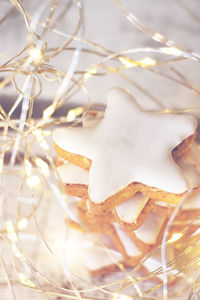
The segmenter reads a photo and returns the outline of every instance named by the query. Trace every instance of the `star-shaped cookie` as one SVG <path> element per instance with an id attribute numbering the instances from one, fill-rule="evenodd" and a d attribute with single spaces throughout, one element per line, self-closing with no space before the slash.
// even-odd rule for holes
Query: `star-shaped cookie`
<path id="1" fill-rule="evenodd" d="M 162 114 L 145 111 L 140 107 L 132 96 L 126 90 L 119 88 L 114 88 L 108 92 L 107 100 L 107 106 L 104 118 L 95 128 L 77 128 L 69 127 L 56 129 L 53 134 L 54 143 L 58 149 L 88 158 L 92 161 L 91 167 L 89 173 L 89 185 L 88 192 L 91 202 L 96 205 L 103 205 L 106 203 L 114 208 L 115 204 L 115 195 L 118 195 L 117 199 L 118 203 L 132 196 L 137 190 L 141 190 L 147 194 L 151 191 L 150 195 L 156 199 L 156 194 L 160 200 L 162 193 L 173 196 L 175 200 L 177 195 L 182 195 L 187 189 L 187 183 L 179 168 L 174 161 L 172 157 L 172 150 L 185 139 L 195 133 L 196 127 L 196 120 L 190 116 L 173 114 Z"/>

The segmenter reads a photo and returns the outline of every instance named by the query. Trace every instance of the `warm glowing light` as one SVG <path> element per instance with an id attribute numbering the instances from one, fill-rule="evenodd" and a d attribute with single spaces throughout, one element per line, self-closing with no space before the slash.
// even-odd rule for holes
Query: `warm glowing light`
<path id="1" fill-rule="evenodd" d="M 165 109 L 161 112 L 163 113 L 167 113 L 165 114 L 172 113 L 172 110 L 170 109 Z"/>
<path id="2" fill-rule="evenodd" d="M 87 80 L 92 77 L 92 76 L 96 74 L 96 67 L 94 67 L 90 69 L 84 74 L 84 79 Z"/>
<path id="3" fill-rule="evenodd" d="M 176 233 L 172 235 L 174 236 L 170 237 L 172 238 L 167 241 L 170 243 L 175 242 L 176 241 L 182 237 L 184 235 L 181 233 Z"/>
<path id="4" fill-rule="evenodd" d="M 129 68 L 138 66 L 137 62 L 134 60 L 127 57 L 119 57 L 119 61 L 124 65 L 127 67 L 125 68 Z"/>
<path id="5" fill-rule="evenodd" d="M 46 141 L 43 139 L 44 140 L 40 141 L 40 145 L 43 149 L 47 151 L 48 149 L 49 151 L 49 147 Z"/>
<path id="6" fill-rule="evenodd" d="M 40 158 L 36 158 L 35 161 L 36 164 L 38 168 L 40 168 L 41 173 L 45 176 L 49 176 L 49 169 L 48 165 L 45 161 Z"/>
<path id="7" fill-rule="evenodd" d="M 159 33 L 155 33 L 152 37 L 152 39 L 158 42 L 163 42 L 165 39 L 165 37 Z"/>
<path id="8" fill-rule="evenodd" d="M 67 115 L 67 121 L 69 122 L 73 121 L 76 117 L 80 116 L 83 112 L 83 107 L 78 107 L 74 109 L 72 109 L 70 110 Z"/>
<path id="9" fill-rule="evenodd" d="M 53 133 L 49 130 L 43 130 L 41 132 L 43 137 L 44 136 L 51 136 L 52 134 Z"/>
<path id="10" fill-rule="evenodd" d="M 185 254 L 189 255 L 191 252 L 193 248 L 194 247 L 190 246 L 186 248 L 184 252 Z"/>
<path id="11" fill-rule="evenodd" d="M 53 104 L 49 106 L 43 111 L 43 120 L 46 121 L 51 117 L 55 110 L 55 105 Z"/>
<path id="12" fill-rule="evenodd" d="M 13 233 L 15 231 L 14 228 L 13 224 L 11 220 L 7 220 L 6 223 L 6 232 L 9 233 Z"/>
<path id="13" fill-rule="evenodd" d="M 6 231 L 8 236 L 11 241 L 15 243 L 17 240 L 17 236 L 15 231 L 14 226 L 11 220 L 7 220 L 6 223 Z"/>
<path id="14" fill-rule="evenodd" d="M 39 185 L 40 183 L 40 178 L 38 176 L 34 175 L 29 177 L 26 179 L 26 181 L 27 185 L 31 188 L 33 188 Z"/>
<path id="15" fill-rule="evenodd" d="M 22 218 L 24 219 L 19 220 L 17 224 L 17 226 L 18 230 L 22 230 L 26 228 L 28 223 L 26 218 Z"/>
<path id="16" fill-rule="evenodd" d="M 43 57 L 41 50 L 38 48 L 32 48 L 29 50 L 29 54 L 33 62 L 37 64 L 40 63 Z"/>
<path id="17" fill-rule="evenodd" d="M 125 295 L 121 295 L 117 293 L 113 296 L 112 300 L 129 300 L 134 299 L 132 297 Z"/>
<path id="18" fill-rule="evenodd" d="M 25 171 L 28 177 L 30 177 L 32 173 L 32 164 L 27 160 L 25 160 Z"/>
<path id="19" fill-rule="evenodd" d="M 31 287 L 35 287 L 35 284 L 33 282 L 28 279 L 26 275 L 22 273 L 18 273 L 18 275 L 20 283 L 22 283 L 24 285 Z"/>
<path id="20" fill-rule="evenodd" d="M 131 59 L 127 57 L 119 57 L 119 61 L 127 68 L 135 67 L 139 66 L 145 68 L 149 67 L 154 66 L 157 64 L 156 60 L 153 59 L 149 57 L 146 57 L 141 60 L 136 61 Z"/>
<path id="21" fill-rule="evenodd" d="M 174 47 L 162 47 L 161 49 L 163 53 L 176 56 L 180 56 L 184 53 L 179 49 Z"/>
<path id="22" fill-rule="evenodd" d="M 36 129 L 38 130 L 35 130 L 34 129 L 33 134 L 36 138 L 42 148 L 47 151 L 48 149 L 49 151 L 49 146 L 43 137 L 43 131 Z"/>
<path id="23" fill-rule="evenodd" d="M 67 115 L 67 121 L 70 122 L 74 120 L 76 116 L 75 115 L 74 110 L 70 110 Z"/>
<path id="24" fill-rule="evenodd" d="M 147 57 L 139 61 L 138 62 L 138 63 L 140 66 L 146 68 L 144 67 L 148 67 L 155 66 L 157 62 L 155 62 L 157 61 L 149 57 Z"/>

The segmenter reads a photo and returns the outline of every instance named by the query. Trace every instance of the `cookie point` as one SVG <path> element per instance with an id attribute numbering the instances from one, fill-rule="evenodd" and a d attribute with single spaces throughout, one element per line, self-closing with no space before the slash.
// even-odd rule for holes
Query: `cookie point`
<path id="1" fill-rule="evenodd" d="M 124 88 L 119 87 L 115 87 L 113 88 L 112 88 L 108 91 L 107 96 L 108 102 L 113 101 L 127 101 L 132 102 L 138 105 L 137 101 L 135 99 L 130 93 L 129 91 Z"/>
<path id="2" fill-rule="evenodd" d="M 57 128 L 53 130 L 52 136 L 54 143 L 58 145 L 59 146 L 61 141 L 63 140 L 64 130 L 64 128 L 60 127 L 62 128 Z"/>

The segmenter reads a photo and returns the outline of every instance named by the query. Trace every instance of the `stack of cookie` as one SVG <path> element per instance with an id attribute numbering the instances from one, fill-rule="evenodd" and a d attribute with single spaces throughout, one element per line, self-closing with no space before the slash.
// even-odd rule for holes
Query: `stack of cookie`
<path id="1" fill-rule="evenodd" d="M 63 162 L 58 168 L 59 173 L 67 194 L 74 197 L 72 202 L 77 211 L 78 217 L 84 226 L 94 233 L 95 238 L 90 236 L 90 243 L 86 245 L 87 253 L 84 260 L 86 268 L 92 273 L 105 273 L 123 266 L 136 266 L 144 256 L 161 243 L 167 223 L 175 208 L 183 197 L 187 198 L 178 214 L 170 230 L 168 239 L 172 237 L 173 233 L 179 231 L 200 212 L 199 187 L 200 176 L 194 164 L 186 160 L 194 138 L 196 129 L 196 120 L 189 116 L 173 114 L 166 114 L 144 111 L 126 90 L 119 88 L 114 88 L 108 92 L 106 111 L 103 118 L 98 124 L 88 122 L 89 126 L 75 127 L 58 128 L 54 131 L 53 136 L 56 152 Z M 84 235 L 84 239 L 89 236 L 87 232 L 83 230 L 75 233 L 78 229 L 72 221 L 72 234 Z M 159 266 L 159 258 L 157 257 L 143 268 L 149 270 L 154 266 Z"/>

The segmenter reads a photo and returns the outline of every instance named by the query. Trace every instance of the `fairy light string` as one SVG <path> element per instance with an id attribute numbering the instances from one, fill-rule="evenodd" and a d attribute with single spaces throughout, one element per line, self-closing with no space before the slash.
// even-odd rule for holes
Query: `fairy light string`
<path id="1" fill-rule="evenodd" d="M 84 6 L 82 0 L 69 1 L 61 11 L 60 1 L 56 0 L 43 2 L 39 5 L 34 13 L 29 12 L 24 1 L 11 0 L 8 12 L 1 18 L 0 25 L 5 24 L 14 11 L 19 13 L 23 18 L 27 33 L 24 40 L 24 47 L 18 50 L 12 58 L 8 57 L 6 53 L 0 53 L 1 61 L 0 70 L 2 77 L 0 84 L 1 91 L 12 85 L 15 91 L 15 101 L 7 113 L 0 104 L 0 124 L 1 134 L 0 145 L 1 149 L 0 158 L 0 210 L 2 221 L 0 228 L 1 244 L 1 254 L 5 246 L 13 261 L 12 270 L 6 255 L 2 254 L 0 258 L 4 272 L 5 282 L 8 286 L 12 298 L 18 300 L 16 290 L 17 284 L 36 292 L 47 299 L 58 297 L 69 299 L 92 299 L 97 292 L 101 295 L 99 299 L 125 300 L 138 299 L 160 299 L 163 288 L 165 299 L 172 299 L 179 292 L 170 287 L 171 280 L 179 276 L 185 276 L 188 280 L 190 288 L 189 299 L 198 294 L 200 283 L 199 279 L 194 280 L 190 273 L 193 269 L 198 268 L 200 261 L 199 253 L 200 245 L 200 237 L 197 229 L 190 235 L 186 235 L 194 224 L 198 229 L 198 217 L 192 224 L 186 224 L 181 232 L 175 232 L 167 241 L 167 235 L 164 236 L 161 249 L 173 244 L 178 254 L 172 261 L 166 261 L 164 250 L 162 268 L 158 268 L 150 272 L 138 275 L 138 271 L 144 262 L 154 254 L 155 249 L 144 258 L 137 267 L 129 271 L 121 263 L 117 264 L 123 279 L 113 279 L 105 284 L 100 283 L 84 282 L 87 286 L 81 289 L 73 280 L 66 264 L 65 242 L 62 246 L 64 253 L 62 259 L 58 258 L 57 254 L 48 237 L 48 227 L 43 228 L 36 218 L 45 211 L 44 204 L 46 200 L 50 206 L 51 199 L 57 197 L 55 202 L 59 210 L 63 210 L 66 219 L 65 226 L 61 231 L 68 238 L 67 234 L 71 218 L 84 231 L 90 233 L 89 229 L 85 227 L 74 216 L 69 209 L 68 200 L 63 191 L 58 188 L 57 183 L 60 179 L 54 161 L 54 156 L 50 141 L 52 128 L 63 123 L 67 126 L 75 126 L 84 121 L 91 106 L 90 94 L 86 83 L 92 79 L 102 77 L 106 79 L 114 74 L 129 83 L 135 88 L 148 97 L 159 106 L 157 113 L 179 113 L 195 111 L 199 111 L 200 107 L 191 107 L 180 109 L 170 109 L 149 91 L 130 77 L 128 71 L 137 68 L 143 71 L 158 75 L 182 86 L 192 93 L 199 95 L 200 91 L 187 77 L 184 73 L 176 68 L 175 63 L 188 60 L 199 63 L 199 54 L 173 41 L 169 40 L 163 35 L 150 29 L 130 11 L 125 8 L 119 0 L 112 0 L 114 4 L 128 21 L 151 39 L 159 43 L 157 47 L 138 47 L 116 52 L 84 37 Z M 50 258 L 61 266 L 62 272 L 68 280 L 55 282 L 36 266 L 25 250 L 31 238 L 38 240 L 38 245 L 44 245 Z M 39 96 L 43 94 L 46 82 L 58 82 L 58 87 L 50 105 L 42 111 L 42 116 L 39 120 L 32 117 L 36 101 L 40 101 Z M 81 91 L 85 97 L 87 104 L 83 107 L 77 106 L 61 117 L 54 117 L 55 112 Z M 71 35 L 58 27 L 61 21 L 70 14 L 73 7 L 76 11 L 76 21 Z M 91 64 L 87 69 L 79 70 L 79 65 L 82 53 L 96 58 L 96 62 Z M 53 59 L 64 53 L 72 53 L 71 63 L 58 67 Z M 61 45 L 48 45 L 48 37 L 51 33 L 66 39 Z M 158 283 L 152 280 L 159 275 L 164 275 L 163 283 Z M 22 106 L 19 118 L 13 119 L 14 112 Z M 177 271 L 170 279 L 167 286 L 166 279 L 169 273 L 173 270 Z M 11 192 L 5 183 L 5 178 L 11 182 Z M 144 288 L 147 280 L 151 281 L 152 287 Z M 134 296 L 130 296 L 126 291 L 130 286 Z M 23 84 L 19 84 L 19 76 L 23 76 Z M 184 6 L 185 10 L 191 15 L 191 10 Z M 196 157 L 195 162 L 200 169 L 199 161 Z M 166 67 L 170 68 L 170 74 L 165 71 Z M 158 58 L 154 58 L 153 54 L 159 54 Z M 102 248 L 107 251 L 105 245 L 101 244 Z M 196 151 L 199 155 L 199 144 Z M 12 196 L 12 206 L 9 200 Z M 138 53 L 142 58 L 137 58 Z"/>

